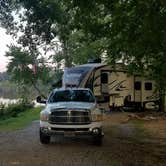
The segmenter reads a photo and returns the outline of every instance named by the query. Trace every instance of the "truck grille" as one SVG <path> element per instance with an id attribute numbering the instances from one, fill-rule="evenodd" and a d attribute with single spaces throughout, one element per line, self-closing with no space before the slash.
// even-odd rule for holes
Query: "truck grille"
<path id="1" fill-rule="evenodd" d="M 49 122 L 52 124 L 62 124 L 66 125 L 67 124 L 71 125 L 75 124 L 74 125 L 78 124 L 79 125 L 86 124 L 90 124 L 91 120 L 90 111 L 86 110 L 61 110 L 59 111 L 55 110 L 54 112 L 53 110 L 49 117 Z"/>

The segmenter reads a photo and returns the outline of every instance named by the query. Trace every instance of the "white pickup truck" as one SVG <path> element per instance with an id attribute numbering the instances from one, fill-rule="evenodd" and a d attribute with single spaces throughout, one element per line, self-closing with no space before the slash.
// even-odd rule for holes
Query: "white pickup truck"
<path id="1" fill-rule="evenodd" d="M 40 140 L 42 144 L 48 144 L 50 141 L 50 137 L 54 135 L 63 135 L 66 137 L 74 137 L 78 135 L 87 135 L 92 137 L 94 144 L 99 145 L 103 144 L 102 143 L 103 134 L 102 129 L 102 113 L 100 109 L 98 109 L 96 103 L 95 98 L 91 91 L 89 89 L 81 88 L 77 88 L 67 89 L 61 88 L 63 89 L 57 89 L 53 90 L 49 96 L 47 101 L 42 101 L 40 97 L 37 98 L 37 102 L 42 103 L 46 103 L 46 108 L 41 111 L 40 116 Z"/>

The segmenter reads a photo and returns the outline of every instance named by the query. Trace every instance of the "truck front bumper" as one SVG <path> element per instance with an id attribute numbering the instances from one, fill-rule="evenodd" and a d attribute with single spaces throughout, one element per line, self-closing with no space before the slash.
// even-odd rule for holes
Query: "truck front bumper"
<path id="1" fill-rule="evenodd" d="M 58 125 L 50 124 L 47 122 L 40 121 L 40 130 L 47 135 L 51 136 L 54 135 L 63 135 L 67 137 L 67 136 L 71 136 L 86 135 L 90 135 L 92 136 L 99 135 L 103 136 L 104 135 L 102 131 L 101 122 L 92 122 L 91 124 L 85 125 Z"/>

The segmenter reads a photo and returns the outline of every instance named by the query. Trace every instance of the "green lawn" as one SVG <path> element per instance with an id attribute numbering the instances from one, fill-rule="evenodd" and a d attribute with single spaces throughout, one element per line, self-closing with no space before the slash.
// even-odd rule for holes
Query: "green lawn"
<path id="1" fill-rule="evenodd" d="M 36 107 L 38 108 L 33 108 L 19 114 L 18 117 L 15 117 L 9 118 L 5 120 L 1 120 L 0 123 L 0 131 L 11 131 L 25 128 L 27 126 L 30 124 L 31 124 L 32 121 L 40 119 L 39 118 L 39 114 L 42 108 L 40 107 Z"/>

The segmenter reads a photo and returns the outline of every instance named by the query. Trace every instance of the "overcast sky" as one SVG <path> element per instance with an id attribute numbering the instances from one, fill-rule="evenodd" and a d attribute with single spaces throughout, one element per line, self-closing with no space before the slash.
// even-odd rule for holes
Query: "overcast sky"
<path id="1" fill-rule="evenodd" d="M 11 45 L 9 44 L 13 42 L 12 37 L 8 35 L 5 33 L 5 29 L 0 28 L 0 72 L 2 72 L 6 70 L 6 66 L 9 60 L 8 61 L 7 57 L 4 56 L 6 51 L 8 50 L 7 45 Z"/>

